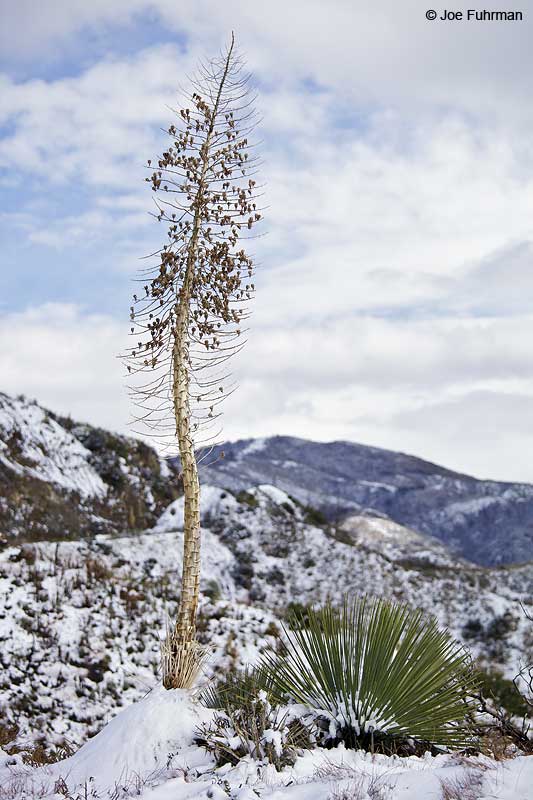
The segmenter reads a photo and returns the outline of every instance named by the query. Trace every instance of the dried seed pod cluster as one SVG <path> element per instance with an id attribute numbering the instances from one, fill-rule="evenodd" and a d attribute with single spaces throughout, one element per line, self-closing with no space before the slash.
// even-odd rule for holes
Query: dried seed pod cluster
<path id="1" fill-rule="evenodd" d="M 158 262 L 143 274 L 143 289 L 134 295 L 130 313 L 133 344 L 126 357 L 128 371 L 133 375 L 147 372 L 151 375 L 141 382 L 135 379 L 133 394 L 141 411 L 137 418 L 146 424 L 158 438 L 169 441 L 175 433 L 176 371 L 185 368 L 192 434 L 219 416 L 218 405 L 233 390 L 223 363 L 243 345 L 243 323 L 247 316 L 247 304 L 254 292 L 252 259 L 242 245 L 242 240 L 254 235 L 252 230 L 263 214 L 259 204 L 261 190 L 256 181 L 259 160 L 254 154 L 255 146 L 250 140 L 256 117 L 243 64 L 234 53 L 232 46 L 225 55 L 200 67 L 187 106 L 175 112 L 178 120 L 167 129 L 170 144 L 154 164 L 148 161 L 151 174 L 146 179 L 155 195 L 158 220 L 167 224 L 166 244 L 154 255 Z"/>

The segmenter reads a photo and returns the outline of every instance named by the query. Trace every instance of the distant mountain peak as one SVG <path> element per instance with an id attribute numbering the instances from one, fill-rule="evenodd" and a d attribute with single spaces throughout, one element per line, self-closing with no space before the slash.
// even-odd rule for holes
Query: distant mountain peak
<path id="1" fill-rule="evenodd" d="M 520 563 L 533 560 L 533 489 L 532 485 L 480 480 L 410 455 L 345 441 L 321 443 L 288 436 L 274 436 L 257 440 L 249 439 L 225 443 L 214 449 L 209 465 L 202 469 L 203 481 L 238 491 L 250 485 L 269 483 L 287 492 L 302 502 L 318 508 L 331 519 L 340 519 L 348 514 L 368 510 L 379 513 L 422 534 L 433 536 L 469 560 L 481 564 Z M 223 450 L 225 458 L 218 458 Z"/>

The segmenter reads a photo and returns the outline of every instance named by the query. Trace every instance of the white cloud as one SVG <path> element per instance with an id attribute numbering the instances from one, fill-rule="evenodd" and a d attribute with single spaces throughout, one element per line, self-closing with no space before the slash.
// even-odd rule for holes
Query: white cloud
<path id="1" fill-rule="evenodd" d="M 268 6 L 239 0 L 181 0 L 114 0 L 113 4 L 102 0 L 52 0 L 37 6 L 32 0 L 20 0 L 3 8 L 2 50 L 13 58 L 53 57 L 55 50 L 74 52 L 83 46 L 83 33 L 115 25 L 126 27 L 134 23 L 137 14 L 143 13 L 142 26 L 149 27 L 154 18 L 208 53 L 214 51 L 234 28 L 254 70 L 272 83 L 304 78 L 340 88 L 345 96 L 367 104 L 459 108 L 469 114 L 482 113 L 527 124 L 531 118 L 529 76 L 533 67 L 533 54 L 530 44 L 533 23 L 526 9 L 522 23 L 456 23 L 428 22 L 425 17 L 426 5 L 417 0 L 382 0 L 377 5 L 345 0 L 297 0 L 289 4 L 280 0 L 271 0 Z M 453 8 L 467 10 L 468 0 L 457 0 Z"/>
<path id="2" fill-rule="evenodd" d="M 149 8 L 173 30 L 189 36 L 187 52 L 167 44 L 146 49 L 126 58 L 108 58 L 73 77 L 18 84 L 4 77 L 2 119 L 9 131 L 0 145 L 0 163 L 24 185 L 29 175 L 40 180 L 40 193 L 8 216 L 32 242 L 56 249 L 58 260 L 72 244 L 81 259 L 84 244 L 100 245 L 115 268 L 133 270 L 133 261 L 150 250 L 145 244 L 163 230 L 150 226 L 151 193 L 142 180 L 144 162 L 163 148 L 160 127 L 169 124 L 177 86 L 200 52 L 215 52 L 233 25 L 261 85 L 269 236 L 255 244 L 261 261 L 250 341 L 236 368 L 242 385 L 226 406 L 225 433 L 230 437 L 282 433 L 325 439 L 346 438 L 413 452 L 462 470 L 498 477 L 533 479 L 520 432 L 530 426 L 529 400 L 533 395 L 532 318 L 530 313 L 533 200 L 533 181 L 528 74 L 533 66 L 533 51 L 525 49 L 531 27 L 447 27 L 427 23 L 418 2 L 361 7 L 351 2 L 270 3 L 268 15 L 258 4 L 119 0 L 112 4 L 50 1 L 46 21 L 32 2 L 9 6 L 14 40 L 24 31 L 19 47 L 69 47 L 84 26 L 133 24 L 135 14 Z M 114 358 L 128 324 L 69 305 L 48 305 L 0 319 L 2 388 L 13 393 L 23 391 L 58 410 L 124 431 L 129 414 L 119 361 Z M 47 202 L 87 196 L 64 216 L 51 213 Z"/>
<path id="3" fill-rule="evenodd" d="M 265 121 L 268 222 L 272 237 L 264 243 L 267 251 L 278 250 L 278 258 L 269 258 L 269 265 L 285 262 L 276 280 L 309 286 L 309 295 L 322 298 L 326 262 L 329 282 L 347 281 L 352 285 L 342 293 L 341 306 L 351 302 L 355 294 L 366 297 L 392 294 L 392 282 L 378 279 L 395 270 L 405 275 L 404 286 L 410 283 L 416 298 L 431 291 L 422 275 L 449 274 L 500 249 L 530 237 L 533 208 L 533 173 L 528 167 L 533 157 L 529 133 L 516 130 L 512 137 L 498 125 L 477 126 L 451 111 L 433 116 L 408 117 L 409 111 L 370 111 L 345 129 L 336 127 L 336 113 L 360 109 L 336 84 L 323 93 L 306 90 L 296 79 L 265 89 L 259 102 Z M 146 159 L 161 151 L 166 142 L 159 129 L 172 120 L 166 105 L 175 101 L 177 82 L 194 64 L 194 53 L 181 54 L 172 46 L 152 47 L 128 59 L 103 61 L 76 77 L 47 82 L 32 81 L 19 85 L 5 78 L 3 113 L 14 129 L 0 141 L 0 163 L 13 174 L 40 176 L 56 195 L 90 187 L 93 205 L 75 217 L 55 221 L 58 232 L 46 221 L 41 234 L 38 215 L 36 237 L 57 246 L 62 229 L 68 241 L 89 222 L 89 232 L 108 224 L 101 207 L 136 208 L 121 224 L 134 230 L 143 222 L 143 209 L 151 209 L 151 195 L 142 181 Z M 328 307 L 333 311 L 337 302 L 330 292 Z"/>
<path id="4" fill-rule="evenodd" d="M 143 166 L 163 140 L 157 133 L 160 127 L 170 123 L 172 115 L 167 107 L 177 100 L 177 81 L 194 63 L 194 55 L 179 55 L 176 47 L 165 45 L 148 49 L 129 59 L 102 61 L 75 78 L 64 78 L 48 82 L 36 79 L 19 84 L 3 76 L 0 84 L 3 100 L 0 122 L 13 124 L 13 133 L 4 136 L 0 143 L 0 165 L 7 169 L 45 178 L 53 184 L 69 183 L 73 187 L 79 182 L 88 185 L 132 189 L 138 185 Z"/>
<path id="5" fill-rule="evenodd" d="M 521 152 L 502 134 L 473 132 L 466 124 L 447 119 L 433 125 L 412 126 L 409 150 L 394 150 L 375 129 L 372 135 L 361 138 L 356 134 L 339 144 L 321 140 L 321 131 L 309 128 L 306 160 L 294 164 L 282 154 L 270 162 L 267 222 L 273 230 L 265 244 L 268 264 L 277 264 L 274 272 L 266 277 L 265 293 L 258 311 L 262 318 L 276 313 L 279 317 L 324 316 L 371 308 L 379 309 L 432 302 L 459 288 L 465 301 L 473 307 L 482 282 L 485 305 L 491 293 L 496 301 L 507 280 L 504 264 L 518 244 L 531 237 L 533 213 L 533 172 L 522 169 Z M 496 250 L 502 267 L 489 281 L 486 266 L 475 282 L 464 283 L 465 273 L 475 271 L 480 262 L 493 258 Z M 521 255 L 524 270 L 529 256 Z"/>
<path id="6" fill-rule="evenodd" d="M 129 24 L 134 13 L 148 4 L 143 0 L 116 0 L 112 3 L 102 0 L 92 0 L 90 4 L 80 0 L 48 0 L 46 4 L 35 3 L 31 0 L 19 0 L 15 3 L 3 3 L 2 12 L 2 25 L 0 29 L 0 41 L 3 53 L 15 58 L 27 59 L 37 54 L 53 54 L 53 50 L 68 43 L 68 39 L 86 26 L 94 29 L 103 24 L 109 24 L 119 21 L 123 24 Z"/>
<path id="7" fill-rule="evenodd" d="M 59 413 L 68 414 L 81 421 L 87 421 L 116 430 L 125 430 L 129 420 L 128 400 L 124 389 L 123 368 L 116 356 L 124 348 L 126 327 L 110 317 L 97 314 L 84 314 L 73 305 L 48 303 L 19 313 L 11 313 L 0 317 L 0 371 L 2 375 L 2 390 L 13 395 L 23 393 Z"/>
<path id="8" fill-rule="evenodd" d="M 497 479 L 533 480 L 533 469 L 527 454 L 533 444 L 529 432 L 533 403 L 533 356 L 528 343 L 533 335 L 533 316 L 513 319 L 406 321 L 400 324 L 374 318 L 348 319 L 318 328 L 292 331 L 289 326 L 273 331 L 256 328 L 247 347 L 233 366 L 241 386 L 225 405 L 224 436 L 231 438 L 281 433 L 325 440 L 344 438 L 414 453 L 463 471 Z M 0 367 L 3 390 L 33 396 L 53 410 L 127 433 L 131 411 L 121 365 L 115 355 L 125 348 L 126 326 L 105 315 L 85 314 L 77 307 L 50 304 L 21 313 L 5 315 L 0 324 Z"/>
<path id="9" fill-rule="evenodd" d="M 447 466 L 454 466 L 460 470 L 468 471 L 482 478 L 495 478 L 503 480 L 533 481 L 533 469 L 530 456 L 533 446 L 533 381 L 528 394 L 512 394 L 505 392 L 473 391 L 444 402 L 439 402 L 398 414 L 391 418 L 389 424 L 394 439 L 405 438 L 410 442 L 413 452 L 424 451 L 430 434 L 432 458 Z M 465 442 L 469 444 L 465 453 Z"/>
<path id="10" fill-rule="evenodd" d="M 492 253 L 464 275 L 456 280 L 450 291 L 449 303 L 465 311 L 473 311 L 479 313 L 502 315 L 526 314 L 531 308 L 531 298 L 533 294 L 533 241 L 523 241 Z"/>
<path id="11" fill-rule="evenodd" d="M 461 319 L 452 318 L 421 320 L 389 320 L 356 315 L 327 322 L 302 324 L 293 329 L 288 320 L 284 325 L 255 330 L 246 353 L 246 375 L 267 382 L 277 379 L 281 385 L 291 389 L 314 390 L 326 385 L 337 391 L 345 384 L 358 383 L 393 393 L 407 387 L 430 392 L 441 391 L 448 386 L 467 385 L 473 381 L 496 379 L 512 379 L 523 376 L 533 376 L 533 354 L 530 343 L 533 332 L 533 317 Z"/>

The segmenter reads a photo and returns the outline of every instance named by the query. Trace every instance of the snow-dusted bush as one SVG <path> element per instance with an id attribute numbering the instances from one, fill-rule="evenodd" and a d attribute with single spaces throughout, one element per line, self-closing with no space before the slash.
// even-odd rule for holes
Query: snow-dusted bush
<path id="1" fill-rule="evenodd" d="M 376 599 L 360 598 L 353 601 L 345 600 L 340 610 L 329 604 L 317 611 L 307 609 L 305 619 L 296 615 L 285 630 L 287 647 L 285 655 L 267 654 L 264 658 L 261 671 L 269 674 L 272 695 L 279 702 L 291 702 L 306 706 L 317 727 L 318 741 L 329 747 L 343 741 L 348 746 L 373 750 L 394 751 L 402 741 L 413 739 L 423 743 L 452 747 L 464 747 L 471 744 L 473 738 L 466 719 L 469 708 L 469 693 L 478 681 L 468 652 L 445 631 L 440 630 L 434 620 L 406 606 Z"/>
<path id="2" fill-rule="evenodd" d="M 268 689 L 270 681 L 268 676 L 256 670 L 246 670 L 232 675 L 218 685 L 205 691 L 201 697 L 203 703 L 217 710 L 212 721 L 199 729 L 197 742 L 214 755 L 218 765 L 228 763 L 235 764 L 245 756 L 273 764 L 279 770 L 294 763 L 298 754 L 312 745 L 310 730 L 290 707 L 283 708 L 273 702 Z"/>

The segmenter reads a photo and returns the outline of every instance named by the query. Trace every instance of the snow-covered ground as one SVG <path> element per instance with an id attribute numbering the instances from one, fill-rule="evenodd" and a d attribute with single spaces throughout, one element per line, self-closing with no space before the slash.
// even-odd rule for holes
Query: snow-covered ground
<path id="1" fill-rule="evenodd" d="M 521 660 L 531 657 L 530 629 L 519 605 L 533 598 L 533 570 L 530 565 L 514 569 L 486 569 L 455 560 L 439 544 L 384 519 L 352 516 L 345 525 L 335 529 L 309 524 L 306 511 L 278 489 L 264 485 L 238 496 L 215 487 L 203 487 L 202 605 L 198 622 L 200 639 L 212 647 L 209 675 L 254 662 L 265 648 L 274 644 L 289 603 L 322 603 L 326 598 L 365 592 L 404 601 L 434 613 L 458 638 L 464 637 L 476 656 L 513 677 Z M 0 656 L 0 712 L 6 724 L 18 726 L 17 744 L 43 741 L 48 747 L 68 741 L 78 747 L 127 704 L 139 699 L 153 683 L 159 666 L 159 637 L 164 632 L 167 615 L 174 616 L 180 581 L 182 538 L 181 525 L 182 499 L 168 506 L 154 528 L 142 534 L 116 537 L 102 534 L 89 541 L 29 544 L 9 547 L 0 552 L 0 637 L 4 643 Z"/>
<path id="2" fill-rule="evenodd" d="M 259 798 L 276 800 L 533 800 L 533 757 L 520 756 L 502 763 L 481 756 L 471 757 L 449 754 L 406 758 L 370 754 L 339 747 L 327 750 L 318 748 L 301 752 L 294 765 L 277 773 L 272 765 L 246 757 L 235 766 L 227 765 L 217 768 L 211 756 L 194 742 L 198 725 L 209 722 L 212 713 L 180 689 L 168 691 L 157 687 L 138 702 L 123 710 L 96 736 L 71 757 L 51 766 L 34 769 L 25 768 L 15 759 L 0 757 L 0 789 L 2 797 L 19 798 L 113 798 L 140 796 L 146 800 L 255 800 Z"/>

